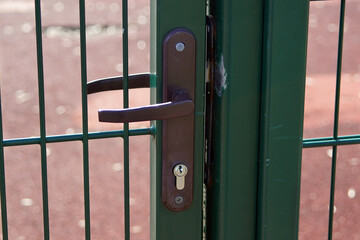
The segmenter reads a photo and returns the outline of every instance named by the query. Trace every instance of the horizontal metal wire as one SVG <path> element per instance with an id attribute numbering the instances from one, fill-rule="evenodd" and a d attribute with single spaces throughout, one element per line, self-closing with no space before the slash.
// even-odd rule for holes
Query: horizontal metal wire
<path id="1" fill-rule="evenodd" d="M 360 144 L 360 135 L 349 135 L 345 136 L 341 136 L 336 139 L 331 137 L 321 138 L 304 139 L 303 143 L 303 147 L 305 148 L 320 147 L 332 146 L 347 145 Z"/>
<path id="2" fill-rule="evenodd" d="M 41 143 L 41 137 L 30 137 L 29 138 L 25 138 L 7 139 L 3 140 L 3 147 L 26 145 L 39 144 Z M 49 143 L 65 142 L 74 141 L 79 141 L 83 140 L 83 136 L 82 132 L 77 134 L 65 135 L 58 135 L 46 136 L 46 142 Z M 124 130 L 119 130 L 117 131 L 92 132 L 88 133 L 88 139 L 96 139 L 107 138 L 124 137 Z M 154 127 L 149 128 L 133 129 L 129 130 L 129 136 L 151 135 L 154 134 Z"/>

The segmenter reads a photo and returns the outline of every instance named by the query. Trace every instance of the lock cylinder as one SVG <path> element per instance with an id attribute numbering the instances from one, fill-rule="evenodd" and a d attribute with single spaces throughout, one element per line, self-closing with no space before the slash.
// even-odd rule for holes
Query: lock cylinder
<path id="1" fill-rule="evenodd" d="M 183 164 L 179 164 L 175 166 L 173 172 L 176 178 L 176 188 L 179 190 L 183 190 L 185 186 L 185 177 L 188 171 L 187 167 Z"/>

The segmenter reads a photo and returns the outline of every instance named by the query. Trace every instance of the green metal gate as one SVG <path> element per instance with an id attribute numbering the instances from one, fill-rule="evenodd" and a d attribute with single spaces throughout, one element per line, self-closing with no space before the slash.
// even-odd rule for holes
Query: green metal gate
<path id="1" fill-rule="evenodd" d="M 4 163 L 4 147 L 39 144 L 41 148 L 41 164 L 43 223 L 44 239 L 50 239 L 49 215 L 48 196 L 47 158 L 46 147 L 47 143 L 53 143 L 75 141 L 81 141 L 83 145 L 84 208 L 85 230 L 85 238 L 90 240 L 90 212 L 89 179 L 89 139 L 96 139 L 120 137 L 124 139 L 124 198 L 125 220 L 125 239 L 129 239 L 130 234 L 129 207 L 129 136 L 146 135 L 154 134 L 151 128 L 129 130 L 128 122 L 124 124 L 124 130 L 101 132 L 88 132 L 87 80 L 86 43 L 85 1 L 79 0 L 81 62 L 81 74 L 82 118 L 82 133 L 51 136 L 46 135 L 45 118 L 44 67 L 42 38 L 41 7 L 40 0 L 35 0 L 36 33 L 37 61 L 38 86 L 39 96 L 40 137 L 32 137 L 17 139 L 3 139 L 2 128 L 0 128 L 1 142 L 1 200 L 2 230 L 3 239 L 8 239 L 7 207 L 6 200 L 6 183 Z M 128 108 L 128 83 L 127 79 L 128 75 L 128 46 L 127 1 L 123 1 L 123 25 L 124 29 L 123 34 L 123 50 L 124 94 L 124 107 Z"/>
<path id="2" fill-rule="evenodd" d="M 42 209 L 44 239 L 50 239 L 47 154 L 47 144 L 52 143 L 81 141 L 82 145 L 85 239 L 91 239 L 90 216 L 89 145 L 90 139 L 123 138 L 124 180 L 124 238 L 130 240 L 130 195 L 129 140 L 133 136 L 149 135 L 151 145 L 150 180 L 150 238 L 154 240 L 201 239 L 239 239 L 286 240 L 298 238 L 301 156 L 302 147 L 333 146 L 332 182 L 330 204 L 329 239 L 331 239 L 334 198 L 336 154 L 337 145 L 359 143 L 359 135 L 338 137 L 338 124 L 341 59 L 345 0 L 342 0 L 334 132 L 331 138 L 302 140 L 309 2 L 294 0 L 234 0 L 204 1 L 185 0 L 181 1 L 165 0 L 151 1 L 151 23 L 150 74 L 129 75 L 129 49 L 128 0 L 122 0 L 122 77 L 108 78 L 88 83 L 86 36 L 85 1 L 79 0 L 80 33 L 82 132 L 63 135 L 46 135 L 43 42 L 43 31 L 40 0 L 35 1 L 37 63 L 40 132 L 39 136 L 11 139 L 3 139 L 3 125 L 0 121 L 0 180 L 2 231 L 2 239 L 9 240 L 8 227 L 4 147 L 40 144 L 41 154 Z M 94 132 L 89 132 L 88 111 L 88 94 L 109 90 L 123 90 L 123 110 L 101 110 L 98 117 L 103 121 L 124 123 L 123 130 Z M 152 106 L 145 108 L 129 109 L 129 89 L 150 86 Z M 150 127 L 130 129 L 129 121 L 151 120 Z M 186 176 L 182 178 L 176 175 L 175 171 L 179 166 Z M 172 129 L 173 124 L 184 124 L 181 129 Z M 175 149 L 176 144 L 181 145 L 184 149 Z M 171 78 L 176 78 L 174 88 Z M 167 99 L 170 91 L 173 95 Z"/>
<path id="3" fill-rule="evenodd" d="M 192 90 L 191 108 L 193 119 L 193 135 L 194 147 L 193 156 L 195 160 L 193 165 L 188 165 L 188 175 L 194 175 L 193 180 L 187 180 L 187 186 L 192 182 L 191 198 L 182 197 L 177 204 L 182 207 L 182 201 L 188 201 L 187 211 L 170 210 L 164 206 L 161 193 L 162 146 L 162 121 L 152 122 L 150 128 L 130 129 L 128 121 L 124 123 L 123 130 L 96 132 L 89 132 L 88 113 L 88 94 L 109 90 L 123 89 L 123 109 L 129 108 L 129 89 L 134 87 L 134 76 L 129 76 L 129 31 L 128 16 L 129 12 L 127 0 L 122 0 L 122 68 L 123 76 L 119 77 L 103 79 L 88 83 L 86 26 L 85 10 L 86 4 L 84 0 L 78 2 L 79 15 L 81 72 L 81 85 L 82 119 L 82 133 L 49 136 L 46 132 L 45 109 L 44 71 L 42 14 L 41 1 L 35 0 L 37 65 L 40 129 L 39 137 L 30 137 L 11 139 L 3 139 L 2 126 L 0 129 L 1 171 L 1 179 L 0 183 L 1 193 L 2 239 L 9 239 L 8 226 L 5 167 L 4 162 L 4 148 L 12 146 L 32 145 L 37 144 L 41 147 L 42 214 L 44 239 L 50 239 L 50 229 L 48 189 L 47 144 L 52 143 L 81 141 L 83 151 L 83 176 L 85 239 L 91 239 L 90 214 L 89 152 L 89 140 L 93 139 L 116 138 L 122 137 L 123 141 L 124 180 L 124 239 L 130 239 L 129 153 L 129 139 L 133 136 L 150 135 L 152 148 L 151 173 L 151 239 L 197 239 L 202 237 L 203 181 L 204 127 L 205 57 L 205 13 L 206 7 L 205 2 L 201 1 L 194 2 L 190 1 L 178 3 L 171 1 L 151 1 L 151 74 L 140 75 L 140 85 L 135 87 L 151 87 L 152 104 L 162 102 L 164 94 L 162 89 L 163 81 L 163 46 L 166 35 L 174 29 L 183 29 L 181 34 L 185 33 L 193 36 L 196 41 L 193 47 L 197 51 L 192 53 L 196 69 L 193 73 L 195 90 Z M 187 52 L 192 43 L 179 52 Z M 177 235 L 180 224 L 182 228 L 181 233 Z M 175 108 L 175 114 L 181 108 Z M 147 120 L 157 120 L 151 117 Z M 178 160 L 180 164 L 185 160 Z M 173 204 L 173 199 L 169 205 Z M 119 236 L 120 240 L 123 236 Z"/>

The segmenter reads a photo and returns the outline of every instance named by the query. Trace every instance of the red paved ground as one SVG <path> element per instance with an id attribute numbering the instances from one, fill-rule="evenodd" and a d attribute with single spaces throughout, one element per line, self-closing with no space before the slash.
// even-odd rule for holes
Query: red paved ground
<path id="1" fill-rule="evenodd" d="M 35 37 L 33 1 L 29 0 L 0 0 L 0 74 L 5 138 L 39 136 Z M 79 55 L 78 12 L 77 1 L 63 0 L 45 0 L 42 4 L 43 9 L 46 106 L 46 122 L 48 135 L 81 132 L 80 60 Z M 339 1 L 311 3 L 307 87 L 304 137 L 328 136 L 332 134 Z M 80 142 L 48 144 L 48 168 L 51 239 L 84 239 L 82 160 L 82 147 Z M 93 239 L 121 239 L 123 232 L 122 139 L 117 139 L 90 141 L 91 230 Z M 41 239 L 43 235 L 40 168 L 40 152 L 38 146 L 5 148 L 9 228 L 10 240 Z M 112 0 L 101 1 L 87 0 L 87 21 L 89 34 L 87 38 L 88 80 L 121 74 L 122 53 L 121 40 L 121 4 Z M 327 148 L 305 150 L 303 160 L 299 239 L 326 239 L 330 175 L 331 151 Z M 355 134 L 360 132 L 360 6 L 360 0 L 348 0 L 346 26 L 340 123 L 340 134 Z M 336 209 L 334 227 L 334 239 L 360 239 L 360 193 L 360 146 L 347 146 L 339 148 L 336 189 Z M 149 137 L 133 137 L 130 142 L 131 152 L 131 225 L 132 239 L 149 239 Z M 130 0 L 129 4 L 130 10 L 129 21 L 130 73 L 149 71 L 149 0 Z M 122 92 L 114 92 L 89 96 L 89 126 L 91 131 L 122 129 L 122 124 L 98 124 L 97 119 L 97 108 L 122 108 Z M 147 90 L 132 90 L 130 106 L 148 105 L 149 94 Z M 148 123 L 136 123 L 131 128 L 148 126 Z"/>

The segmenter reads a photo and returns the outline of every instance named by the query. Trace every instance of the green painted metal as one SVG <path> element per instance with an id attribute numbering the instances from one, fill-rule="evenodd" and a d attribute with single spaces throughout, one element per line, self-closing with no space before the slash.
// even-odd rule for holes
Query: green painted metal
<path id="1" fill-rule="evenodd" d="M 255 239 L 256 233 L 256 209 L 258 148 L 261 70 L 263 11 L 263 0 L 257 0 L 218 0 L 210 2 L 210 12 L 215 20 L 215 58 L 216 65 L 213 122 L 213 158 L 211 182 L 208 190 L 207 223 L 207 239 L 227 240 L 240 239 Z"/>
<path id="2" fill-rule="evenodd" d="M 129 200 L 130 196 L 129 181 L 129 123 L 124 123 L 123 149 L 124 153 L 123 152 L 124 158 L 124 218 L 125 240 L 130 240 L 130 205 Z M 128 4 L 127 0 L 122 0 L 122 11 L 123 43 L 123 107 L 128 109 L 129 105 L 129 100 L 128 77 Z"/>
<path id="3" fill-rule="evenodd" d="M 202 239 L 203 171 L 204 147 L 204 124 L 205 66 L 205 34 L 206 30 L 205 25 L 206 20 L 205 16 L 206 0 L 185 0 L 181 1 L 169 0 L 151 0 L 151 87 L 152 103 L 158 102 L 162 102 L 162 43 L 164 38 L 169 31 L 175 28 L 183 27 L 189 29 L 194 33 L 196 40 L 196 69 L 195 118 L 194 187 L 194 193 L 192 205 L 184 211 L 176 213 L 170 211 L 163 206 L 161 198 L 161 158 L 162 148 L 161 143 L 162 129 L 160 121 L 154 122 L 156 129 L 156 134 L 151 141 L 151 233 L 151 239 L 154 240 Z"/>
<path id="4" fill-rule="evenodd" d="M 90 223 L 89 169 L 89 140 L 94 139 L 120 137 L 124 138 L 124 197 L 125 219 L 125 239 L 130 239 L 129 177 L 129 136 L 158 134 L 155 141 L 161 142 L 161 122 L 157 123 L 160 127 L 156 133 L 155 125 L 149 128 L 137 129 L 129 129 L 129 124 L 124 124 L 124 131 L 88 132 L 87 75 L 86 46 L 86 33 L 85 0 L 79 0 L 80 43 L 81 55 L 81 84 L 82 118 L 82 133 L 66 135 L 46 136 L 44 79 L 43 65 L 41 11 L 40 0 L 35 0 L 36 34 L 38 70 L 39 104 L 40 122 L 40 136 L 15 139 L 2 139 L 2 124 L 0 128 L 1 141 L 0 148 L 0 179 L 1 207 L 3 240 L 8 238 L 4 159 L 3 152 L 3 147 L 39 144 L 41 149 L 42 184 L 43 196 L 43 211 L 44 239 L 49 239 L 50 233 L 47 188 L 46 144 L 56 142 L 83 141 L 83 170 L 84 192 L 85 236 L 87 240 L 91 240 Z M 162 54 L 161 50 L 162 38 L 174 27 L 186 27 L 194 33 L 198 41 L 197 50 L 197 65 L 196 104 L 195 108 L 196 114 L 195 124 L 197 129 L 195 138 L 196 144 L 195 189 L 193 205 L 183 213 L 174 213 L 167 210 L 162 206 L 159 188 L 161 184 L 159 176 L 152 176 L 157 181 L 155 185 L 157 202 L 152 204 L 156 207 L 152 210 L 156 219 L 153 234 L 157 239 L 199 239 L 202 234 L 202 204 L 204 140 L 204 88 L 205 82 L 204 78 L 205 44 L 205 1 L 182 3 L 181 7 L 174 1 L 154 1 L 152 5 L 164 8 L 152 15 L 158 24 L 151 26 L 157 31 L 152 33 L 152 43 L 158 51 L 152 50 L 153 59 L 152 64 L 161 63 Z M 127 0 L 123 0 L 123 49 L 124 109 L 129 106 L 128 92 L 128 15 Z M 153 67 L 152 86 L 161 86 L 161 66 Z M 186 232 L 177 238 L 173 234 L 178 232 L 178 225 L 182 225 Z M 153 161 L 157 163 L 156 168 L 161 168 L 161 159 L 158 155 Z M 156 98 L 161 99 L 161 88 L 152 91 L 157 91 Z M 161 145 L 157 144 L 155 152 L 161 152 Z M 185 18 L 183 12 L 187 12 Z"/>
<path id="5" fill-rule="evenodd" d="M 129 229 L 130 227 L 129 194 L 129 136 L 150 135 L 155 133 L 155 127 L 129 130 L 129 125 L 124 123 L 124 130 L 115 131 L 93 132 L 88 133 L 87 79 L 86 46 L 86 31 L 85 4 L 85 0 L 79 0 L 79 8 L 81 63 L 81 83 L 82 117 L 82 133 L 48 136 L 46 134 L 45 107 L 44 76 L 43 61 L 42 38 L 41 9 L 40 0 L 35 0 L 36 39 L 39 100 L 40 130 L 40 136 L 14 139 L 3 139 L 2 128 L 2 114 L 0 105 L 0 181 L 1 206 L 2 228 L 2 239 L 7 240 L 8 236 L 7 211 L 6 202 L 5 174 L 4 157 L 4 147 L 27 145 L 39 144 L 41 151 L 41 165 L 43 212 L 44 239 L 50 239 L 49 213 L 48 198 L 47 175 L 46 143 L 76 141 L 83 141 L 83 170 L 84 192 L 85 230 L 85 239 L 91 240 L 90 223 L 90 207 L 89 184 L 89 140 L 94 139 L 98 139 L 120 137 L 124 138 L 124 174 L 125 222 L 125 239 L 130 239 Z M 127 1 L 123 0 L 123 18 L 124 30 L 123 34 L 124 64 L 124 107 L 128 108 L 128 56 L 127 23 Z"/>
<path id="6" fill-rule="evenodd" d="M 325 138 L 319 138 L 305 139 L 303 142 L 303 148 L 322 147 L 326 146 L 345 145 L 360 144 L 360 135 L 351 135 L 347 136 L 339 136 L 335 139 L 331 137 Z"/>
<path id="7" fill-rule="evenodd" d="M 334 154 L 338 145 L 360 143 L 360 135 L 337 137 L 337 122 L 332 138 L 307 139 L 302 144 L 302 129 L 305 71 L 308 10 L 308 1 L 270 0 L 212 0 L 210 4 L 210 14 L 214 15 L 216 32 L 215 41 L 215 91 L 213 119 L 212 172 L 207 199 L 207 239 L 265 239 L 297 239 L 301 151 L 301 147 L 334 146 Z M 83 141 L 84 208 L 85 216 L 85 239 L 90 240 L 89 153 L 88 141 L 92 139 L 122 137 L 124 141 L 124 179 L 125 239 L 130 239 L 129 172 L 129 136 L 151 135 L 151 240 L 203 239 L 203 184 L 205 100 L 205 83 L 206 1 L 182 0 L 151 0 L 151 103 L 162 102 L 162 42 L 167 33 L 173 29 L 181 27 L 189 29 L 194 33 L 197 43 L 196 77 L 194 194 L 192 206 L 182 212 L 171 212 L 163 206 L 161 199 L 162 139 L 162 121 L 154 121 L 151 128 L 129 130 L 129 124 L 124 123 L 124 131 L 88 132 L 87 89 L 85 0 L 79 0 L 81 57 L 82 133 L 67 135 L 47 136 L 45 122 L 45 103 L 42 46 L 40 0 L 35 0 L 40 126 L 40 136 L 17 139 L 3 139 L 0 108 L 0 186 L 3 239 L 8 239 L 4 160 L 3 147 L 39 144 L 41 149 L 43 204 L 44 239 L 50 239 L 47 187 L 46 144 L 56 142 Z M 123 0 L 122 22 L 123 26 L 123 97 L 124 109 L 129 107 L 128 72 L 128 0 Z M 339 53 L 338 70 L 338 86 L 340 85 L 341 57 Z M 338 116 L 339 97 L 337 97 L 335 116 L 335 122 Z M 335 167 L 336 157 L 333 157 L 333 181 L 335 181 Z M 329 239 L 331 234 L 332 216 L 329 218 Z M 332 199 L 335 185 L 332 184 Z M 343 8 L 346 1 L 342 0 Z"/>
<path id="8" fill-rule="evenodd" d="M 289 240 L 298 238 L 298 227 L 300 182 L 303 118 L 305 81 L 307 34 L 309 5 L 308 1 L 270 0 L 264 2 L 264 27 L 263 60 L 262 94 L 261 105 L 261 122 L 259 167 L 257 239 L 262 240 Z"/>
<path id="9" fill-rule="evenodd" d="M 344 33 L 345 11 L 345 0 L 341 1 L 339 28 L 338 54 L 337 59 L 337 66 L 336 83 L 335 100 L 334 121 L 333 138 L 336 139 L 338 138 L 339 114 L 340 104 L 340 94 L 341 76 L 342 64 L 343 42 Z M 337 150 L 337 145 L 332 146 L 332 157 L 331 182 L 330 193 L 329 212 L 328 235 L 328 239 L 331 240 L 332 238 L 333 226 L 334 204 L 336 170 Z"/>
<path id="10" fill-rule="evenodd" d="M 6 183 L 5 172 L 4 153 L 3 134 L 2 113 L 1 98 L 1 94 L 0 96 L 0 187 L 1 207 L 1 211 L 2 231 L 2 239 L 4 240 L 8 240 L 8 228 L 7 213 L 6 192 Z"/>
<path id="11" fill-rule="evenodd" d="M 50 238 L 49 219 L 48 195 L 47 172 L 47 166 L 46 143 L 46 136 L 45 113 L 45 102 L 44 81 L 43 58 L 42 44 L 41 5 L 40 0 L 35 0 L 35 9 L 36 31 L 37 60 L 38 80 L 39 102 L 40 129 L 40 139 L 41 161 L 41 167 L 42 189 L 43 217 L 44 227 L 44 239 L 47 240 Z"/>
<path id="12" fill-rule="evenodd" d="M 74 141 L 83 141 L 83 133 L 78 133 L 76 134 L 62 135 L 58 135 L 46 136 L 46 142 L 49 143 L 65 142 Z M 15 146 L 25 145 L 40 144 L 40 137 L 28 137 L 30 138 L 7 139 L 3 140 L 4 147 Z M 88 133 L 88 140 L 95 139 L 113 138 L 120 137 L 124 137 L 124 130 L 118 130 L 116 131 L 93 132 Z M 140 129 L 133 129 L 129 130 L 129 136 L 133 136 L 148 135 L 154 134 L 155 128 L 142 128 Z"/>
<path id="13" fill-rule="evenodd" d="M 85 240 L 91 240 L 90 223 L 90 202 L 89 169 L 89 155 L 88 132 L 88 116 L 87 93 L 87 72 L 86 49 L 86 30 L 85 7 L 85 0 L 79 0 L 80 32 L 80 45 L 81 67 L 81 90 L 82 112 L 82 124 L 83 136 L 82 140 L 83 144 L 83 170 L 84 192 L 84 201 L 85 223 Z"/>

